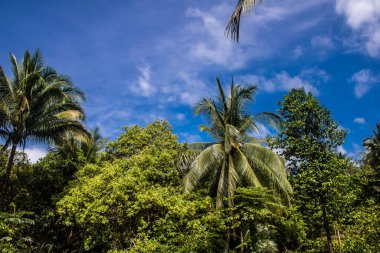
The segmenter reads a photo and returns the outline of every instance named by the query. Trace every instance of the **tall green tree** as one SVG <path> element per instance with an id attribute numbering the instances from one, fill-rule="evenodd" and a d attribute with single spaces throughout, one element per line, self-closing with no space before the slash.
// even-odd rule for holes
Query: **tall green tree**
<path id="1" fill-rule="evenodd" d="M 330 112 L 324 107 L 320 105 L 318 100 L 310 93 L 306 93 L 304 89 L 292 89 L 279 104 L 281 106 L 279 111 L 284 120 L 281 124 L 281 130 L 273 145 L 276 148 L 280 148 L 288 162 L 292 172 L 293 178 L 296 204 L 299 206 L 301 212 L 306 220 L 312 220 L 318 223 L 312 223 L 311 229 L 318 230 L 319 219 L 322 219 L 322 226 L 326 235 L 329 253 L 333 251 L 332 238 L 331 219 L 329 215 L 329 203 L 331 192 L 331 188 L 336 177 L 341 174 L 346 165 L 339 160 L 335 153 L 336 148 L 344 142 L 346 131 L 340 128 L 331 116 Z"/>
<path id="2" fill-rule="evenodd" d="M 82 122 L 85 115 L 79 102 L 85 98 L 83 92 L 76 88 L 68 77 L 60 74 L 52 68 L 44 64 L 41 53 L 37 51 L 33 54 L 26 51 L 22 60 L 21 64 L 18 64 L 15 56 L 11 54 L 10 58 L 13 76 L 9 79 L 5 74 L 0 66 L 0 135 L 5 141 L 2 149 L 11 149 L 0 194 L 0 208 L 3 207 L 9 180 L 17 147 L 20 145 L 25 147 L 26 143 L 31 140 L 39 142 L 56 143 L 60 142 L 69 134 L 73 134 L 78 138 L 86 139 L 89 135 Z"/>
<path id="3" fill-rule="evenodd" d="M 218 78 L 217 81 L 219 96 L 213 99 L 209 98 L 202 99 L 195 107 L 195 115 L 202 114 L 206 116 L 210 124 L 209 126 L 202 125 L 201 130 L 210 133 L 216 142 L 212 143 L 202 143 L 206 147 L 192 163 L 187 174 L 184 179 L 183 184 L 183 189 L 186 194 L 193 191 L 196 186 L 206 179 L 211 178 L 210 189 L 211 195 L 216 197 L 216 204 L 217 208 L 223 207 L 226 201 L 229 207 L 233 207 L 233 198 L 234 192 L 238 186 L 253 186 L 260 187 L 265 186 L 272 189 L 288 201 L 292 192 L 291 186 L 287 179 L 287 174 L 285 169 L 284 162 L 278 155 L 267 148 L 255 143 L 255 139 L 250 136 L 251 132 L 259 132 L 258 123 L 269 123 L 275 126 L 279 121 L 279 117 L 272 113 L 265 112 L 254 115 L 250 115 L 247 111 L 248 102 L 252 101 L 257 90 L 256 85 L 250 85 L 246 87 L 239 85 L 234 85 L 233 80 L 230 89 L 230 93 L 227 97 Z"/>

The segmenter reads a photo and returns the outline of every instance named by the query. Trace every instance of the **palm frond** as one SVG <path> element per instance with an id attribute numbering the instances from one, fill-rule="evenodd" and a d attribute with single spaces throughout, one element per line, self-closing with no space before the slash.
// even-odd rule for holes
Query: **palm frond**
<path id="1" fill-rule="evenodd" d="M 227 198 L 229 207 L 233 207 L 233 201 L 234 191 L 235 191 L 240 180 L 240 179 L 237 172 L 235 167 L 234 160 L 231 154 L 230 154 L 228 158 L 228 168 L 227 166 L 228 174 L 228 179 Z"/>
<path id="2" fill-rule="evenodd" d="M 217 192 L 216 199 L 216 208 L 220 208 L 223 207 L 223 202 L 225 197 L 228 193 L 227 194 L 228 184 L 227 174 L 226 172 L 227 168 L 226 163 L 222 163 L 220 172 L 218 176 Z"/>
<path id="3" fill-rule="evenodd" d="M 240 149 L 236 149 L 236 154 L 235 158 L 237 171 L 241 176 L 250 186 L 260 187 L 262 186 L 256 175 L 253 170 L 248 160 L 245 156 Z"/>
<path id="4" fill-rule="evenodd" d="M 237 5 L 230 18 L 225 31 L 226 35 L 235 41 L 239 41 L 240 25 L 241 18 L 243 14 L 249 13 L 252 10 L 260 3 L 261 3 L 261 0 L 239 0 Z"/>
<path id="5" fill-rule="evenodd" d="M 12 54 L 9 55 L 9 56 L 11 63 L 12 67 L 11 67 L 13 75 L 14 83 L 15 84 L 19 84 L 20 82 L 21 76 L 20 78 L 20 73 L 19 66 L 18 66 L 16 57 Z"/>
<path id="6" fill-rule="evenodd" d="M 293 192 L 290 183 L 287 178 L 287 174 L 284 162 L 277 154 L 270 150 L 259 145 L 250 143 L 248 144 L 244 144 L 243 152 L 247 158 L 251 166 L 259 178 L 263 185 L 275 190 L 279 194 L 285 199 L 288 204 L 290 201 L 290 196 Z"/>
<path id="7" fill-rule="evenodd" d="M 253 118 L 253 120 L 257 122 L 265 125 L 269 125 L 275 129 L 278 130 L 280 129 L 282 120 L 280 116 L 274 113 L 268 112 L 257 113 Z"/>
<path id="8" fill-rule="evenodd" d="M 226 113 L 228 109 L 227 104 L 226 97 L 224 93 L 223 88 L 219 79 L 220 78 L 216 78 L 218 88 L 219 92 L 219 95 L 221 99 L 224 111 L 224 113 Z"/>
<path id="9" fill-rule="evenodd" d="M 61 112 L 55 115 L 57 117 L 72 120 L 76 121 L 84 119 L 83 118 L 83 113 L 77 110 L 68 110 Z"/>
<path id="10" fill-rule="evenodd" d="M 197 142 L 193 143 L 187 143 L 187 147 L 192 150 L 202 150 L 202 151 L 207 148 L 210 147 L 210 146 L 215 144 L 216 143 L 208 142 Z"/>
<path id="11" fill-rule="evenodd" d="M 215 144 L 205 149 L 203 152 L 200 153 L 200 154 L 193 162 L 190 166 L 190 169 L 188 173 L 185 177 L 183 181 L 183 193 L 190 193 L 200 181 L 209 171 L 214 169 L 218 167 L 224 159 L 224 154 L 223 149 L 221 144 Z"/>

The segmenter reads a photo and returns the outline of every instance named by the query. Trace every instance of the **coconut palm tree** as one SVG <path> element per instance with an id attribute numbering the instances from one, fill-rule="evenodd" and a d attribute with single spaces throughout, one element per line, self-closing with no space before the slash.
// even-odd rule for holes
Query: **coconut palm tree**
<path id="1" fill-rule="evenodd" d="M 373 137 L 366 138 L 363 142 L 363 146 L 366 148 L 367 152 L 364 158 L 365 162 L 375 168 L 380 166 L 380 123 L 376 124 L 376 131 L 373 131 L 374 135 Z"/>
<path id="2" fill-rule="evenodd" d="M 212 99 L 208 98 L 202 99 L 195 107 L 195 115 L 204 114 L 207 118 L 209 122 L 209 126 L 201 125 L 201 130 L 210 133 L 215 142 L 213 143 L 194 144 L 198 150 L 201 144 L 204 149 L 191 164 L 188 172 L 183 181 L 183 189 L 184 193 L 188 193 L 207 178 L 211 178 L 210 189 L 211 195 L 216 197 L 216 204 L 217 208 L 223 207 L 227 201 L 229 207 L 233 206 L 233 197 L 235 189 L 239 186 L 252 186 L 261 187 L 266 186 L 288 201 L 292 192 L 291 186 L 287 179 L 287 174 L 285 169 L 284 162 L 278 155 L 269 149 L 259 144 L 256 139 L 249 135 L 253 132 L 259 132 L 259 124 L 269 124 L 273 126 L 278 126 L 280 120 L 278 116 L 272 113 L 264 112 L 257 114 L 253 116 L 247 113 L 247 102 L 252 101 L 257 90 L 257 86 L 251 85 L 244 87 L 240 85 L 235 85 L 232 80 L 229 97 L 226 96 L 218 78 L 217 83 L 219 93 L 217 98 Z"/>
<path id="3" fill-rule="evenodd" d="M 0 66 L 0 136 L 5 142 L 2 149 L 4 150 L 10 147 L 10 154 L 8 160 L 4 179 L 0 191 L 0 207 L 3 206 L 15 155 L 17 146 L 24 146 L 30 140 L 46 143 L 54 143 L 62 141 L 69 134 L 73 134 L 78 138 L 87 139 L 89 134 L 82 123 L 85 115 L 79 102 L 84 99 L 84 94 L 74 86 L 68 77 L 60 74 L 52 68 L 44 65 L 43 59 L 41 53 L 37 50 L 33 55 L 26 51 L 20 65 L 18 64 L 15 56 L 10 54 L 13 75 L 11 79 L 5 75 L 2 68 Z"/>
<path id="4" fill-rule="evenodd" d="M 238 2 L 229 20 L 228 24 L 226 28 L 226 35 L 231 37 L 234 41 L 239 41 L 240 19 L 241 20 L 242 15 L 249 13 L 262 1 L 260 0 L 238 0 Z"/>
<path id="5" fill-rule="evenodd" d="M 376 130 L 373 131 L 374 134 L 373 137 L 366 138 L 363 142 L 363 144 L 367 151 L 364 156 L 364 162 L 369 165 L 373 168 L 374 172 L 373 176 L 369 179 L 368 185 L 369 195 L 370 195 L 375 197 L 378 203 L 380 202 L 380 123 L 376 124 Z"/>
<path id="6" fill-rule="evenodd" d="M 82 153 L 85 162 L 92 163 L 90 162 L 95 162 L 98 156 L 100 151 L 104 149 L 106 144 L 107 140 L 101 136 L 99 127 L 96 127 L 90 131 L 91 138 L 87 140 L 83 141 L 78 139 L 74 134 L 70 134 L 62 143 L 60 143 L 51 149 L 51 151 L 57 154 L 64 159 L 68 159 L 77 157 L 79 152 Z"/>

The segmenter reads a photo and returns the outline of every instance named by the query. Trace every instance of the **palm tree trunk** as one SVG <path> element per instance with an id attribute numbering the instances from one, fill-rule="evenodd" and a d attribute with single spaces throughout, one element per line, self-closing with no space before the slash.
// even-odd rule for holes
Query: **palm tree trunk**
<path id="1" fill-rule="evenodd" d="M 326 200 L 322 193 L 320 196 L 320 201 L 322 210 L 323 220 L 323 224 L 326 234 L 328 245 L 328 251 L 329 253 L 333 253 L 332 237 L 331 232 L 327 215 L 326 208 Z"/>
<path id="2" fill-rule="evenodd" d="M 0 210 L 3 209 L 4 209 L 4 204 L 8 186 L 10 176 L 12 167 L 13 167 L 14 159 L 16 152 L 17 144 L 13 143 L 10 154 L 8 160 L 7 164 L 5 177 L 1 188 L 0 197 Z"/>

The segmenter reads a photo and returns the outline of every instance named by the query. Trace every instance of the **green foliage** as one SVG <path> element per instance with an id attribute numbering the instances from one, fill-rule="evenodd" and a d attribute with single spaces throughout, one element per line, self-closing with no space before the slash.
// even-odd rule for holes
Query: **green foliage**
<path id="1" fill-rule="evenodd" d="M 28 249 L 32 243 L 32 239 L 28 233 L 28 229 L 34 224 L 33 220 L 27 217 L 31 213 L 21 212 L 16 212 L 12 214 L 8 213 L 0 212 L 0 252 L 4 253 L 19 252 Z"/>
<path id="2" fill-rule="evenodd" d="M 374 196 L 377 200 L 377 203 L 380 204 L 380 124 L 377 124 L 374 133 L 373 137 L 367 138 L 362 142 L 367 151 L 364 157 L 364 163 L 372 167 L 373 169 L 373 176 L 368 183 L 367 188 L 367 192 L 370 196 Z"/>
<path id="3" fill-rule="evenodd" d="M 283 148 L 282 153 L 290 163 L 293 174 L 303 171 L 304 167 L 297 164 L 300 162 L 307 162 L 320 161 L 322 163 L 331 157 L 336 148 L 344 142 L 346 131 L 340 128 L 338 124 L 335 122 L 327 108 L 320 105 L 318 100 L 310 93 L 306 94 L 305 89 L 292 89 L 284 98 L 284 102 L 279 102 L 280 107 L 279 112 L 284 120 L 281 125 L 281 130 L 278 135 L 278 137 L 272 145 L 279 148 Z"/>
<path id="4" fill-rule="evenodd" d="M 82 140 L 83 139 L 77 139 L 75 135 L 69 134 L 64 140 L 54 147 L 51 151 L 55 154 L 62 160 L 68 160 L 72 162 L 76 166 L 85 164 L 86 163 L 92 163 L 96 162 L 100 155 L 100 153 L 104 148 L 106 144 L 106 139 L 103 138 L 100 133 L 100 129 L 97 127 L 90 131 L 91 138 Z"/>
<path id="5" fill-rule="evenodd" d="M 209 125 L 200 128 L 213 136 L 215 143 L 203 143 L 179 144 L 168 122 L 156 121 L 144 127 L 136 126 L 126 127 L 118 139 L 109 143 L 103 153 L 104 141 L 95 129 L 91 139 L 78 139 L 75 133 L 55 130 L 49 135 L 46 127 L 44 136 L 33 135 L 37 118 L 26 120 L 29 131 L 16 133 L 24 138 L 6 138 L 0 158 L 0 176 L 2 180 L 9 180 L 8 195 L 3 199 L 9 208 L 7 212 L 0 212 L 0 252 L 145 252 L 242 252 L 325 252 L 333 248 L 335 252 L 377 252 L 380 247 L 380 212 L 378 189 L 379 170 L 378 163 L 378 131 L 363 143 L 367 151 L 362 163 L 355 163 L 335 153 L 336 146 L 343 144 L 345 133 L 332 118 L 328 110 L 319 104 L 318 100 L 301 89 L 290 91 L 281 104 L 280 113 L 284 120 L 278 138 L 270 141 L 272 147 L 281 148 L 291 172 L 290 186 L 284 160 L 249 135 L 256 130 L 258 122 L 274 125 L 280 122 L 278 116 L 271 113 L 260 113 L 254 116 L 246 113 L 248 101 L 252 100 L 257 86 L 244 87 L 231 85 L 230 95 L 226 96 L 218 79 L 219 98 L 202 100 L 196 107 L 196 112 L 206 115 Z M 32 97 L 24 96 L 14 98 L 19 107 L 11 106 L 15 114 L 7 115 L 7 106 L 13 103 L 4 104 L 8 81 L 0 70 L 0 129 L 9 124 L 9 118 L 15 117 L 12 122 L 19 124 L 25 112 L 40 105 L 48 111 L 55 106 L 53 97 L 45 108 L 38 90 L 42 87 L 60 93 L 49 85 L 62 78 L 64 90 L 74 96 L 72 102 L 83 95 L 54 70 L 43 66 L 39 53 L 32 56 L 27 53 L 20 69 L 12 55 L 15 77 L 11 84 L 22 94 L 24 89 L 33 87 Z M 16 151 L 15 140 L 24 145 L 29 135 L 40 140 L 54 141 L 55 145 L 43 159 L 32 166 L 24 153 Z M 48 116 L 80 122 L 83 112 L 76 106 L 77 112 L 67 111 Z M 34 77 L 43 76 L 48 72 L 53 76 L 36 84 Z M 1 132 L 5 137 L 10 133 Z M 25 72 L 26 76 L 16 75 Z"/>
<path id="6" fill-rule="evenodd" d="M 57 204 L 58 211 L 67 226 L 77 225 L 80 229 L 80 236 L 83 240 L 85 250 L 100 251 L 127 249 L 132 252 L 146 252 L 150 249 L 154 252 L 164 252 L 170 249 L 179 252 L 197 252 L 197 248 L 212 249 L 215 241 L 219 241 L 223 227 L 212 208 L 211 198 L 205 197 L 183 196 L 179 191 L 179 179 L 178 172 L 175 167 L 175 161 L 180 147 L 167 122 L 155 122 L 144 128 L 136 126 L 127 128 L 117 141 L 109 144 L 106 160 L 97 165 L 89 164 L 79 170 L 75 180 L 71 182 L 66 194 Z"/>
<path id="7" fill-rule="evenodd" d="M 288 161 L 293 176 L 292 179 L 294 190 L 294 196 L 295 204 L 302 215 L 308 227 L 308 233 L 312 241 L 321 236 L 321 231 L 324 230 L 328 245 L 328 251 L 332 253 L 332 220 L 338 220 L 341 213 L 342 205 L 348 198 L 340 192 L 339 180 L 341 176 L 349 167 L 345 160 L 339 157 L 335 153 L 335 149 L 344 142 L 345 133 L 334 120 L 327 109 L 319 104 L 318 100 L 309 93 L 307 95 L 304 89 L 293 89 L 284 97 L 284 101 L 279 103 L 280 107 L 279 111 L 284 120 L 281 125 L 281 130 L 276 139 L 272 141 L 271 145 L 276 148 L 280 148 L 282 153 Z M 324 251 L 323 247 L 319 249 Z M 313 248 L 317 248 L 314 244 Z"/>
<path id="8" fill-rule="evenodd" d="M 274 241 L 274 237 L 277 225 L 280 221 L 285 208 L 281 203 L 281 200 L 273 195 L 273 192 L 265 188 L 255 187 L 251 187 L 247 188 L 240 188 L 236 190 L 234 199 L 235 207 L 226 211 L 233 213 L 233 215 L 229 217 L 229 224 L 231 224 L 232 231 L 232 236 L 234 236 L 235 231 L 239 231 L 243 236 L 240 236 L 240 244 L 235 248 L 245 252 L 277 252 L 277 245 Z"/>
<path id="9" fill-rule="evenodd" d="M 27 141 L 32 140 L 49 143 L 60 143 L 69 133 L 79 138 L 88 139 L 88 133 L 81 122 L 85 115 L 79 101 L 84 98 L 84 94 L 72 84 L 71 80 L 66 76 L 60 74 L 52 68 L 45 65 L 41 54 L 38 50 L 33 55 L 26 51 L 20 65 L 13 54 L 10 55 L 13 78 L 8 78 L 4 73 L 0 65 L 0 138 L 5 140 L 3 150 L 7 149 L 10 145 L 11 148 L 4 178 L 2 182 L 0 196 L 0 208 L 6 207 L 5 199 L 12 168 L 16 151 L 18 145 L 26 145 Z"/>
<path id="10" fill-rule="evenodd" d="M 19 210 L 28 210 L 28 212 L 33 212 L 34 225 L 27 228 L 19 228 L 28 230 L 21 232 L 28 235 L 33 241 L 29 246 L 34 248 L 33 252 L 45 252 L 50 248 L 55 251 L 66 244 L 70 242 L 70 230 L 58 222 L 58 216 L 55 210 L 55 202 L 60 199 L 62 191 L 69 181 L 73 179 L 73 174 L 77 171 L 79 167 L 83 167 L 88 161 L 81 147 L 70 152 L 61 152 L 64 150 L 69 150 L 63 143 L 59 147 L 52 150 L 43 158 L 33 165 L 27 162 L 27 158 L 25 154 L 17 152 L 15 158 L 15 162 L 10 179 L 9 193 L 6 202 L 11 203 Z M 93 148 L 97 157 L 98 150 Z M 93 143 L 91 139 L 89 143 Z"/>
<path id="11" fill-rule="evenodd" d="M 342 248 L 344 252 L 352 253 L 359 252 L 377 252 L 380 248 L 380 206 L 371 204 L 367 207 L 360 207 L 356 210 L 350 214 L 349 218 L 348 223 L 344 228 L 344 236 Z"/>
<path id="12" fill-rule="evenodd" d="M 206 131 L 211 134 L 216 143 L 212 143 L 206 144 L 204 149 L 191 164 L 188 172 L 183 181 L 183 190 L 186 194 L 192 191 L 204 181 L 209 181 L 211 197 L 216 197 L 216 204 L 217 208 L 221 208 L 227 203 L 229 207 L 233 207 L 233 199 L 234 191 L 240 186 L 244 186 L 269 187 L 273 189 L 275 194 L 282 196 L 288 203 L 293 189 L 287 179 L 287 175 L 282 159 L 269 149 L 255 143 L 249 135 L 253 131 L 258 131 L 258 123 L 269 123 L 275 125 L 278 121 L 278 116 L 272 113 L 260 113 L 254 116 L 250 115 L 246 111 L 248 101 L 252 100 L 257 88 L 256 86 L 252 85 L 245 87 L 231 83 L 230 93 L 227 97 L 218 78 L 217 83 L 219 92 L 218 97 L 213 99 L 207 98 L 203 99 L 195 106 L 195 114 L 202 114 L 206 116 L 210 126 L 201 126 L 201 130 Z"/>
<path id="13" fill-rule="evenodd" d="M 299 215 L 293 208 L 283 205 L 278 197 L 274 196 L 272 191 L 265 188 L 253 187 L 243 188 L 236 189 L 235 199 L 234 200 L 236 204 L 234 208 L 225 210 L 228 222 L 231 226 L 233 235 L 237 233 L 241 233 L 240 242 L 236 248 L 236 252 L 287 252 L 292 250 L 296 250 L 305 242 L 306 238 L 304 223 L 302 219 Z M 232 216 L 227 215 L 231 212 Z"/>

